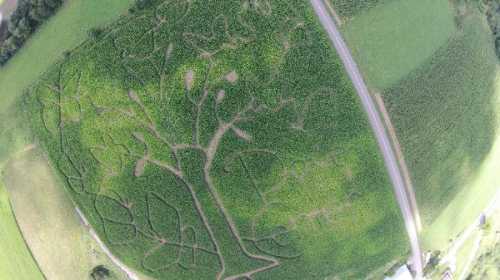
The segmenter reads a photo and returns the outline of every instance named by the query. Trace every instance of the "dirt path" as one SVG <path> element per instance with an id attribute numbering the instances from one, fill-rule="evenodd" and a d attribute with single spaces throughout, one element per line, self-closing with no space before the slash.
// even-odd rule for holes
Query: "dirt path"
<path id="1" fill-rule="evenodd" d="M 348 48 L 330 15 L 327 8 L 322 0 L 311 0 L 311 3 L 319 20 L 337 51 L 352 82 L 360 99 L 379 146 L 381 152 L 396 196 L 397 201 L 403 216 L 412 251 L 412 268 L 415 272 L 418 279 L 423 276 L 423 266 L 422 255 L 419 241 L 415 215 L 410 202 L 410 196 L 407 192 L 408 189 L 401 173 L 394 151 L 375 104 L 370 94 L 367 86 Z"/>
<path id="2" fill-rule="evenodd" d="M 325 5 L 330 13 L 334 18 L 336 22 L 336 23 L 339 27 L 342 26 L 343 23 L 340 17 L 333 7 L 330 1 L 324 1 Z"/>
<path id="3" fill-rule="evenodd" d="M 400 165 L 402 174 L 404 178 L 406 184 L 407 192 L 410 197 L 410 201 L 413 211 L 415 214 L 417 229 L 419 232 L 422 230 L 422 226 L 419 212 L 414 190 L 413 185 L 411 181 L 410 174 L 398 139 L 394 128 L 384 103 L 383 99 L 379 93 L 375 93 L 374 96 L 378 106 L 381 113 L 390 137 L 392 141 L 396 156 Z"/>

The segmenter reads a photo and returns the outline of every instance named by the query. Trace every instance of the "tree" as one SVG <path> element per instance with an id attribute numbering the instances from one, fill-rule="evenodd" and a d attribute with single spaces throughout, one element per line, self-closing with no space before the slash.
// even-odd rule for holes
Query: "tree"
<path id="1" fill-rule="evenodd" d="M 16 9 L 11 15 L 7 25 L 8 27 L 5 38 L 9 38 L 0 46 L 0 65 L 2 65 L 13 56 L 16 51 L 20 48 L 38 26 L 42 23 L 56 11 L 60 7 L 64 0 L 19 0 Z"/>
<path id="2" fill-rule="evenodd" d="M 32 29 L 29 23 L 27 18 L 22 18 L 18 23 L 17 27 L 12 31 L 12 35 L 20 39 L 20 41 L 22 41 L 24 42 L 29 36 L 32 32 Z"/>
<path id="3" fill-rule="evenodd" d="M 44 0 L 45 4 L 54 10 L 60 7 L 62 3 L 62 0 Z"/>
<path id="4" fill-rule="evenodd" d="M 151 0 L 136 0 L 136 2 L 135 6 L 139 9 L 144 9 L 151 6 L 153 3 L 153 1 Z"/>
<path id="5" fill-rule="evenodd" d="M 40 23 L 46 20 L 49 16 L 53 14 L 53 9 L 50 8 L 44 1 L 45 0 L 32 0 L 32 6 L 29 13 L 30 18 L 34 20 L 35 21 Z"/>
<path id="6" fill-rule="evenodd" d="M 101 280 L 110 279 L 111 275 L 111 272 L 106 267 L 102 265 L 97 265 L 99 266 L 94 267 L 91 272 L 90 275 L 93 280 Z"/>

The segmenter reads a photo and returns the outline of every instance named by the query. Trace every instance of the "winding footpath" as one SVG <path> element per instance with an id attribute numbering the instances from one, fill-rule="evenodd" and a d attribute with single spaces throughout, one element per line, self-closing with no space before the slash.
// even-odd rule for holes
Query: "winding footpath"
<path id="1" fill-rule="evenodd" d="M 338 53 L 362 103 L 364 109 L 368 116 L 369 122 L 373 130 L 383 157 L 396 197 L 398 203 L 403 216 L 412 251 L 412 268 L 416 274 L 417 280 L 423 276 L 423 269 L 422 254 L 419 243 L 417 228 L 417 213 L 413 212 L 407 187 L 404 180 L 395 155 L 379 113 L 359 70 L 348 48 L 330 15 L 327 7 L 322 0 L 310 0 L 313 8 L 328 36 Z"/>

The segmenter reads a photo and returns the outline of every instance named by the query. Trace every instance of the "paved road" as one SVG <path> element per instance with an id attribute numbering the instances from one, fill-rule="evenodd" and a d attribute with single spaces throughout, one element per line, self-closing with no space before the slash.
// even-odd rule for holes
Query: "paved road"
<path id="1" fill-rule="evenodd" d="M 327 8 L 321 0 L 311 0 L 312 6 L 322 25 L 336 49 L 353 84 L 365 110 L 368 116 L 369 122 L 374 132 L 393 186 L 398 203 L 404 218 L 405 224 L 411 247 L 412 253 L 412 266 L 418 278 L 422 277 L 423 270 L 422 255 L 419 243 L 415 216 L 412 209 L 406 189 L 404 181 L 388 136 L 374 102 L 355 62 L 348 48 L 336 26 L 328 12 Z"/>

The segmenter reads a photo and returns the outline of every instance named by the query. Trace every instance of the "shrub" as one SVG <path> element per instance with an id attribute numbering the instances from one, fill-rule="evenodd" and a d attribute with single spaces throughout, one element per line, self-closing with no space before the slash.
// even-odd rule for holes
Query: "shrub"
<path id="1" fill-rule="evenodd" d="M 111 272 L 106 267 L 102 265 L 97 265 L 99 266 L 94 267 L 91 272 L 90 275 L 93 280 L 101 280 L 110 279 L 111 275 Z"/>

